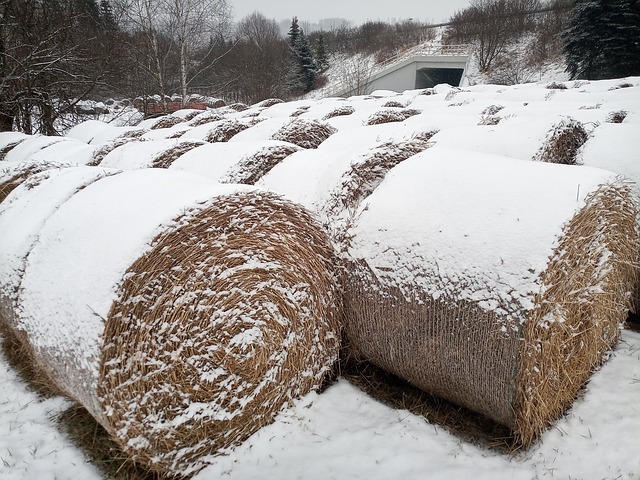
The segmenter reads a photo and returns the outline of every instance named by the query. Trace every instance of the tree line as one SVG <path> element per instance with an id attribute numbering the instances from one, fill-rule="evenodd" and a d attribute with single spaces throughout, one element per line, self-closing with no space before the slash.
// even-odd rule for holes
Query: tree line
<path id="1" fill-rule="evenodd" d="M 190 93 L 219 97 L 229 102 L 253 103 L 271 97 L 289 99 L 321 86 L 327 81 L 324 74 L 332 62 L 359 54 L 382 62 L 406 48 L 435 38 L 436 30 L 427 24 L 412 20 L 393 23 L 370 21 L 358 26 L 337 18 L 325 30 L 306 32 L 294 16 L 287 35 L 282 35 L 278 23 L 255 11 L 234 25 L 230 4 L 225 0 L 0 0 L 0 131 L 15 129 L 29 133 L 54 134 L 64 128 L 63 121 L 76 111 L 82 99 L 130 98 L 159 96 L 162 102 L 175 93 L 185 101 Z M 442 36 L 445 43 L 473 43 L 479 69 L 511 84 L 524 79 L 517 76 L 523 65 L 559 56 L 566 57 L 571 77 L 633 74 L 638 58 L 639 0 L 472 0 L 470 7 L 453 14 Z M 519 41 L 526 56 L 508 48 Z M 618 67 L 609 69 L 612 57 L 618 61 Z"/>

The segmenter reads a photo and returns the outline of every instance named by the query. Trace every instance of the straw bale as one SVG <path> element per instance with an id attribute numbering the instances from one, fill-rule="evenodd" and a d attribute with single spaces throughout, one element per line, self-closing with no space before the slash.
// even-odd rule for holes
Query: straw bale
<path id="1" fill-rule="evenodd" d="M 575 165 L 579 149 L 587 140 L 589 135 L 583 124 L 571 118 L 568 118 L 557 123 L 548 134 L 543 144 L 534 157 L 535 162 L 536 161 L 569 165 Z"/>
<path id="2" fill-rule="evenodd" d="M 345 238 L 348 226 L 355 212 L 363 201 L 377 188 L 391 169 L 412 156 L 423 151 L 432 145 L 428 142 L 438 131 L 429 131 L 400 142 L 391 140 L 381 144 L 353 163 L 350 168 L 343 176 L 340 186 L 332 194 L 323 210 L 328 220 L 328 227 L 332 234 L 332 239 L 339 250 L 346 249 Z"/>
<path id="3" fill-rule="evenodd" d="M 229 141 L 234 136 L 244 130 L 260 122 L 262 120 L 254 119 L 249 121 L 225 120 L 217 123 L 213 129 L 205 136 L 204 140 L 210 143 L 225 142 Z"/>
<path id="4" fill-rule="evenodd" d="M 341 298 L 337 286 L 333 250 L 319 223 L 301 207 L 271 193 L 214 183 L 200 176 L 148 168 L 119 174 L 93 182 L 66 202 L 46 221 L 31 252 L 20 290 L 18 330 L 24 332 L 40 369 L 66 394 L 83 405 L 106 429 L 130 459 L 164 475 L 190 476 L 271 421 L 284 406 L 321 385 L 337 360 L 341 333 Z M 90 282 L 91 289 L 77 288 Z M 64 272 L 53 267 L 64 264 Z"/>
<path id="5" fill-rule="evenodd" d="M 304 148 L 316 148 L 324 141 L 338 130 L 326 123 L 315 120 L 297 119 L 286 124 L 271 136 L 271 139 L 289 142 Z"/>
<path id="6" fill-rule="evenodd" d="M 564 83 L 552 82 L 546 86 L 547 89 L 556 90 L 565 90 L 568 88 L 567 87 Z"/>
<path id="7" fill-rule="evenodd" d="M 239 112 L 246 110 L 250 107 L 249 106 L 243 103 L 238 102 L 227 106 L 230 109 Z"/>
<path id="8" fill-rule="evenodd" d="M 169 168 L 174 161 L 187 152 L 204 144 L 205 143 L 199 141 L 181 140 L 174 146 L 166 150 L 155 157 L 151 165 L 154 168 Z"/>
<path id="9" fill-rule="evenodd" d="M 150 128 L 152 130 L 158 129 L 169 128 L 181 123 L 185 122 L 185 119 L 172 115 L 167 115 L 158 119 L 158 121 L 153 124 Z"/>
<path id="10" fill-rule="evenodd" d="M 128 130 L 122 134 L 117 137 L 116 139 L 138 139 L 148 132 L 150 130 L 143 128 L 139 128 L 141 129 L 134 129 Z"/>
<path id="11" fill-rule="evenodd" d="M 111 430 L 133 459 L 146 463 L 153 469 L 189 474 L 204 466 L 205 458 L 239 443 L 272 420 L 280 409 L 296 398 L 319 387 L 337 357 L 339 338 L 339 299 L 332 272 L 332 255 L 329 245 L 312 218 L 300 208 L 271 194 L 254 193 L 220 199 L 201 211 L 178 220 L 180 227 L 155 238 L 152 250 L 135 262 L 126 274 L 118 300 L 113 305 L 105 328 L 98 393 L 103 407 L 108 413 Z"/>
<path id="12" fill-rule="evenodd" d="M 414 109 L 408 109 L 396 110 L 389 109 L 385 110 L 381 110 L 371 115 L 366 121 L 366 125 L 376 125 L 385 123 L 396 122 L 400 122 L 405 120 L 410 117 L 422 113 L 418 110 Z"/>
<path id="13" fill-rule="evenodd" d="M 355 108 L 351 106 L 347 105 L 346 105 L 336 108 L 325 115 L 322 119 L 323 120 L 327 120 L 334 117 L 339 116 L 345 116 L 353 114 L 355 112 Z"/>
<path id="14" fill-rule="evenodd" d="M 413 226 L 405 247 L 391 247 L 384 240 L 406 238 L 388 223 L 371 224 L 370 238 L 363 240 L 363 231 L 356 228 L 361 218 L 354 219 L 356 227 L 349 232 L 349 250 L 345 258 L 345 329 L 348 351 L 353 358 L 369 361 L 430 393 L 482 414 L 512 430 L 520 445 L 526 447 L 567 410 L 593 370 L 599 366 L 616 341 L 629 308 L 631 291 L 636 283 L 636 258 L 638 234 L 635 222 L 636 209 L 628 186 L 618 182 L 598 186 L 585 198 L 585 203 L 562 228 L 547 264 L 537 277 L 537 289 L 527 294 L 526 300 L 516 300 L 518 288 L 507 276 L 501 277 L 506 293 L 485 298 L 487 287 L 479 277 L 492 272 L 479 272 L 474 265 L 461 266 L 459 271 L 452 271 L 450 262 L 438 252 L 433 252 L 434 258 L 409 260 L 420 243 L 442 234 L 439 230 L 416 232 Z M 527 216 L 539 222 L 547 221 L 548 215 L 522 212 L 521 221 Z M 382 205 L 382 198 L 359 212 L 366 215 Z M 415 215 L 428 215 L 429 205 L 415 211 Z M 508 262 L 511 252 L 499 251 L 503 262 Z M 353 250 L 351 244 L 365 241 L 360 250 Z M 407 206 L 394 197 L 386 202 Z M 523 268 L 522 276 L 536 274 Z"/>
<path id="15" fill-rule="evenodd" d="M 267 108 L 277 104 L 283 103 L 285 102 L 281 99 L 277 98 L 269 98 L 252 105 L 252 108 Z"/>
<path id="16" fill-rule="evenodd" d="M 209 110 L 201 113 L 195 116 L 188 124 L 195 127 L 209 123 L 219 121 L 224 119 L 225 117 L 219 113 L 214 111 Z"/>
<path id="17" fill-rule="evenodd" d="M 107 155 L 114 150 L 119 147 L 127 143 L 134 141 L 145 141 L 144 139 L 138 138 L 117 138 L 109 142 L 103 144 L 95 150 L 92 155 L 92 159 L 85 165 L 90 166 L 98 166 Z"/>
<path id="18" fill-rule="evenodd" d="M 387 107 L 403 108 L 406 106 L 405 105 L 395 100 L 390 100 L 385 103 L 382 106 L 386 108 Z"/>
<path id="19" fill-rule="evenodd" d="M 229 172 L 221 179 L 221 183 L 231 183 L 253 185 L 269 172 L 284 159 L 302 148 L 296 145 L 287 143 L 283 143 L 275 146 L 268 146 L 253 154 L 246 156 L 239 162 L 231 168 Z"/>

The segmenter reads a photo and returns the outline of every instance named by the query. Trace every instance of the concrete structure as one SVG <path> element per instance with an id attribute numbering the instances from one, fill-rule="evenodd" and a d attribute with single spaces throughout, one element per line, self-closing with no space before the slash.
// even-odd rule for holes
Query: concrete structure
<path id="1" fill-rule="evenodd" d="M 405 90 L 429 88 L 441 83 L 447 83 L 453 86 L 461 86 L 464 81 L 470 57 L 470 48 L 466 45 L 454 45 L 428 49 L 420 48 L 414 49 L 390 60 L 379 66 L 365 78 L 354 78 L 352 82 L 347 81 L 339 85 L 331 91 L 330 96 L 344 96 L 368 94 L 376 90 L 390 90 L 400 92 Z"/>

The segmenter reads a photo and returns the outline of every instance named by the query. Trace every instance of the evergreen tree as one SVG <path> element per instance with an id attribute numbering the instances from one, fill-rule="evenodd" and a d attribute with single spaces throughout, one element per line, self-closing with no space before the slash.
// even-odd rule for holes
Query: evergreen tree
<path id="1" fill-rule="evenodd" d="M 321 31 L 317 39 L 315 53 L 317 65 L 320 72 L 326 71 L 329 66 L 328 56 L 327 54 L 324 33 Z"/>
<path id="2" fill-rule="evenodd" d="M 579 0 L 574 7 L 569 25 L 563 33 L 564 48 L 567 62 L 567 70 L 572 79 L 597 79 L 616 78 L 640 74 L 640 16 L 637 0 Z"/>
<path id="3" fill-rule="evenodd" d="M 289 91 L 293 93 L 308 93 L 313 87 L 314 82 L 319 70 L 308 40 L 303 31 L 299 28 L 297 17 L 294 17 L 288 34 L 288 41 L 291 53 L 291 58 L 289 64 L 289 70 L 286 83 Z"/>

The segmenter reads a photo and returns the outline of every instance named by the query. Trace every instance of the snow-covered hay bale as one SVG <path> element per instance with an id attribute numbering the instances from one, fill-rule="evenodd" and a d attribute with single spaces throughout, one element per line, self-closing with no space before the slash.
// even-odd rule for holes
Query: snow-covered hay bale
<path id="1" fill-rule="evenodd" d="M 357 213 L 349 235 L 345 304 L 347 341 L 351 352 L 429 392 L 480 413 L 511 428 L 522 444 L 528 445 L 570 406 L 579 390 L 617 340 L 621 324 L 626 318 L 636 274 L 637 234 L 635 220 L 636 211 L 629 187 L 604 170 L 524 162 L 483 155 L 468 158 L 470 153 L 433 147 L 395 167 Z"/>
<path id="2" fill-rule="evenodd" d="M 269 141 L 275 143 L 271 145 L 268 144 L 263 148 L 253 154 L 245 156 L 242 160 L 232 167 L 221 180 L 224 183 L 235 183 L 240 184 L 253 185 L 283 160 L 290 155 L 302 149 L 295 144 L 284 142 Z"/>
<path id="3" fill-rule="evenodd" d="M 215 122 L 225 119 L 224 115 L 214 111 L 210 110 L 199 113 L 194 117 L 192 119 L 189 123 L 190 126 L 195 127 L 207 124 L 208 123 Z"/>
<path id="4" fill-rule="evenodd" d="M 316 148 L 334 133 L 338 130 L 327 123 L 315 120 L 297 119 L 286 124 L 273 134 L 271 139 L 289 142 L 297 145 L 303 148 Z"/>
<path id="5" fill-rule="evenodd" d="M 571 118 L 567 118 L 554 126 L 547 136 L 544 143 L 534 157 L 534 160 L 538 161 L 570 165 L 575 165 L 579 149 L 587 140 L 589 135 L 583 124 Z"/>
<path id="6" fill-rule="evenodd" d="M 152 130 L 158 129 L 169 128 L 179 124 L 185 121 L 183 118 L 173 115 L 167 115 L 155 120 L 152 124 L 147 126 Z M 139 126 L 143 126 L 140 123 Z"/>
<path id="7" fill-rule="evenodd" d="M 227 142 L 237 134 L 247 129 L 260 122 L 260 120 L 254 119 L 246 121 L 240 121 L 232 119 L 228 119 L 217 123 L 204 138 L 205 141 L 210 143 L 223 142 Z"/>
<path id="8" fill-rule="evenodd" d="M 322 120 L 327 120 L 339 116 L 345 116 L 353 114 L 355 112 L 355 108 L 349 105 L 343 105 L 345 106 L 340 106 L 332 110 L 322 117 Z"/>
<path id="9" fill-rule="evenodd" d="M 206 143 L 197 140 L 177 139 L 161 139 L 163 140 L 143 141 L 129 141 L 112 150 L 103 157 L 100 166 L 127 170 L 141 168 L 167 168 L 179 157 L 189 151 Z"/>
<path id="10" fill-rule="evenodd" d="M 273 420 L 278 411 L 294 399 L 320 386 L 336 359 L 340 340 L 340 301 L 333 272 L 334 262 L 327 238 L 311 216 L 300 207 L 273 194 L 237 186 L 217 184 L 199 176 L 157 169 L 125 172 L 95 181 L 61 205 L 40 230 L 37 242 L 29 254 L 19 296 L 20 314 L 14 328 L 26 336 L 37 362 L 58 387 L 87 408 L 132 459 L 165 474 L 190 475 Z"/>
<path id="11" fill-rule="evenodd" d="M 250 107 L 244 103 L 238 102 L 228 105 L 227 108 L 234 111 L 239 112 L 246 110 Z"/>
<path id="12" fill-rule="evenodd" d="M 65 167 L 70 165 L 56 162 L 25 162 L 3 162 L 0 166 L 0 204 L 4 201 L 14 189 L 18 187 L 32 176 L 40 172 L 50 169 Z"/>
<path id="13" fill-rule="evenodd" d="M 422 112 L 420 110 L 412 109 L 384 109 L 376 112 L 369 116 L 369 117 L 366 121 L 366 125 L 376 125 L 394 122 L 401 122 L 412 116 L 417 115 Z"/>
<path id="14" fill-rule="evenodd" d="M 284 103 L 284 100 L 277 98 L 269 98 L 252 105 L 252 108 L 258 109 L 259 108 L 268 108 L 275 105 L 282 103 Z"/>

